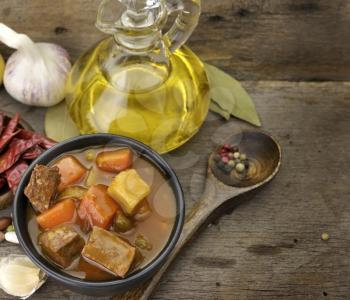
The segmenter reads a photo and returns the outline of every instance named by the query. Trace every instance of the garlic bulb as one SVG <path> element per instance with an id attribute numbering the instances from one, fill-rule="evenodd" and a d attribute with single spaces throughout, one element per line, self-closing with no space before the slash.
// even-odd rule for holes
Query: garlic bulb
<path id="1" fill-rule="evenodd" d="M 32 263 L 28 257 L 20 255 L 11 255 L 8 257 L 2 258 L 0 261 L 0 286 L 4 291 L 10 295 L 18 297 L 25 299 L 29 297 L 38 289 L 45 283 L 47 276 L 38 268 Z"/>
<path id="2" fill-rule="evenodd" d="M 5 69 L 4 80 L 4 84 L 7 91 L 13 98 L 25 104 L 34 106 L 47 107 L 55 105 L 63 100 L 65 96 L 65 85 L 68 74 L 71 68 L 71 64 L 69 60 L 69 56 L 66 50 L 56 44 L 44 43 L 35 43 L 26 35 L 17 33 L 5 25 L 0 22 L 0 41 L 8 46 L 17 50 L 8 60 Z"/>

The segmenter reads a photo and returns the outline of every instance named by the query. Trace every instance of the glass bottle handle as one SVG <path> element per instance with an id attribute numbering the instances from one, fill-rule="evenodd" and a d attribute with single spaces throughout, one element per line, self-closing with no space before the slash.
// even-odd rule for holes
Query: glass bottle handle
<path id="1" fill-rule="evenodd" d="M 198 23 L 201 11 L 201 0 L 152 0 L 161 2 L 167 6 L 168 14 L 178 12 L 179 14 L 173 25 L 165 35 L 165 39 L 171 51 L 173 52 L 185 43 L 193 32 Z M 126 4 L 138 1 L 136 0 L 103 0 L 99 6 L 96 25 L 98 29 L 107 34 L 113 34 L 117 32 L 116 21 L 120 19 L 123 14 L 127 9 Z M 146 1 L 142 0 L 142 3 Z"/>
<path id="2" fill-rule="evenodd" d="M 198 24 L 199 19 L 201 12 L 201 0 L 166 0 L 167 4 L 169 13 L 170 14 L 175 11 L 179 11 L 179 14 L 174 24 L 166 34 L 165 37 L 169 47 L 172 52 L 173 52 L 183 45 L 188 39 Z"/>

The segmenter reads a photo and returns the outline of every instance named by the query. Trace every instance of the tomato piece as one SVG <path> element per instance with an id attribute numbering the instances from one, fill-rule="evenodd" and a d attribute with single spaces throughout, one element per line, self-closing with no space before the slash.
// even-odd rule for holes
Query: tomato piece
<path id="1" fill-rule="evenodd" d="M 100 184 L 91 186 L 85 194 L 78 209 L 78 217 L 83 221 L 87 219 L 91 227 L 96 226 L 107 229 L 111 226 L 114 217 L 119 208 L 115 201 L 108 195 L 107 191 L 108 187 Z"/>
<path id="2" fill-rule="evenodd" d="M 130 149 L 127 148 L 113 151 L 107 151 L 101 152 L 97 155 L 96 162 L 97 166 L 102 170 L 109 172 L 115 172 L 117 173 L 127 169 L 132 165 L 133 155 L 132 151 Z"/>
<path id="3" fill-rule="evenodd" d="M 80 162 L 78 159 L 71 155 L 64 157 L 53 165 L 59 167 L 59 172 L 61 176 L 61 180 L 60 184 L 57 191 L 61 192 L 70 185 L 75 183 L 78 181 L 86 174 L 87 170 Z"/>
<path id="4" fill-rule="evenodd" d="M 64 223 L 73 222 L 75 218 L 76 205 L 74 199 L 67 199 L 60 202 L 45 212 L 40 215 L 36 218 L 38 224 L 45 230 L 51 229 L 55 227 Z"/>

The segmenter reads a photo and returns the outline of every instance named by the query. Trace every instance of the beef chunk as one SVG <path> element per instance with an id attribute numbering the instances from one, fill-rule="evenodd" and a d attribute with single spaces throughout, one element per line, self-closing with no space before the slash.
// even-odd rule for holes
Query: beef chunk
<path id="1" fill-rule="evenodd" d="M 57 192 L 58 185 L 60 184 L 60 176 L 58 167 L 49 167 L 41 165 L 36 165 L 31 175 L 29 183 L 25 189 L 25 194 L 28 198 L 35 210 L 36 211 L 41 213 L 49 209 L 51 202 L 55 196 Z"/>
<path id="2" fill-rule="evenodd" d="M 71 225 L 62 225 L 49 231 L 42 233 L 39 237 L 39 243 L 42 249 L 43 253 L 50 257 L 53 261 L 64 268 L 67 268 L 73 261 L 81 252 L 85 244 L 83 239 Z"/>
<path id="3" fill-rule="evenodd" d="M 136 249 L 113 233 L 98 227 L 94 226 L 91 234 L 87 243 L 84 248 L 82 252 L 83 257 L 87 259 L 87 260 L 91 260 L 105 268 L 117 276 L 124 278 L 131 266 L 135 257 Z"/>

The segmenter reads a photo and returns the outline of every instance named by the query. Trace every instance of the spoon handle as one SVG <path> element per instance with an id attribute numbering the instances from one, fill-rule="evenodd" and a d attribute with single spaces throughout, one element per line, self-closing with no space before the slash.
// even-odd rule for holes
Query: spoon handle
<path id="1" fill-rule="evenodd" d="M 195 205 L 187 216 L 182 233 L 176 245 L 164 264 L 148 282 L 124 294 L 113 298 L 116 300 L 147 300 L 160 281 L 163 275 L 177 255 L 187 242 L 192 238 L 195 233 L 207 219 L 213 211 L 225 201 L 223 193 L 217 193 L 216 186 L 206 183 L 207 188 L 199 201 L 197 201 Z M 232 196 L 240 194 L 237 190 L 237 194 Z"/>

